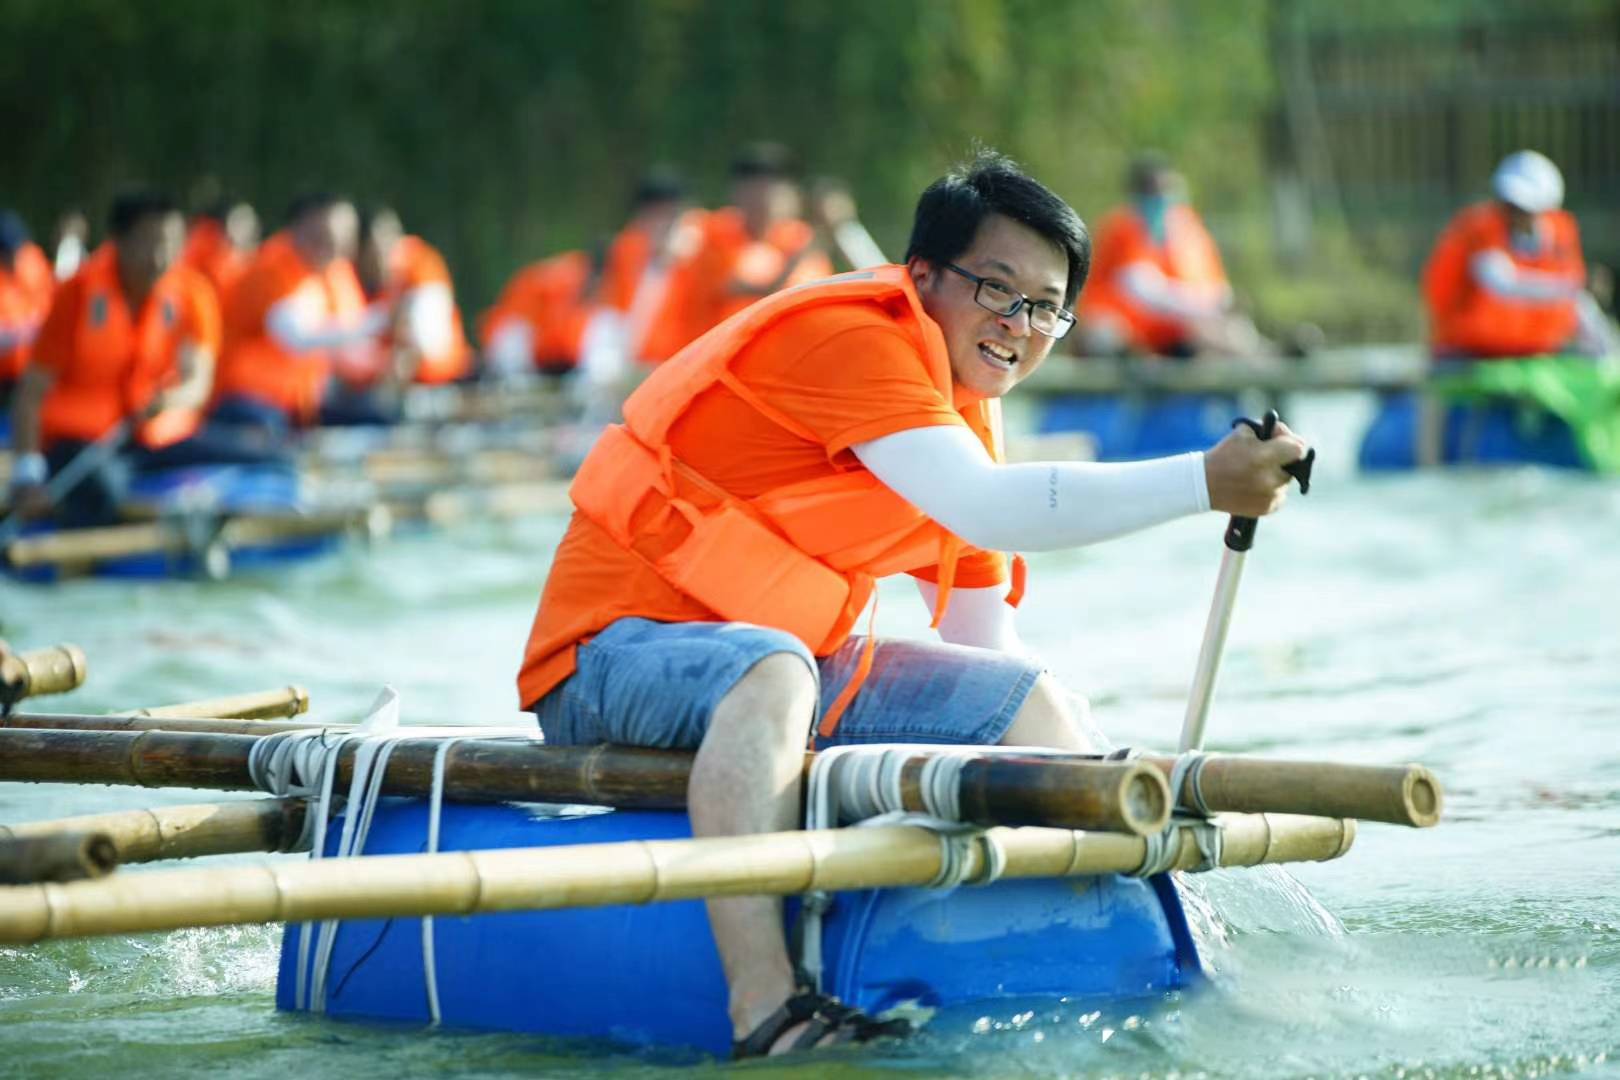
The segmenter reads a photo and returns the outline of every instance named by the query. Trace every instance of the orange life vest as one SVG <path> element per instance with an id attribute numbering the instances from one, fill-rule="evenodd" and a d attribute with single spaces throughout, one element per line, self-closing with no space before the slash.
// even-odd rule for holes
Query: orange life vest
<path id="1" fill-rule="evenodd" d="M 312 281 L 319 291 L 326 320 L 359 320 L 365 308 L 364 295 L 352 265 L 347 259 L 335 259 L 319 272 L 305 262 L 285 233 L 267 239 L 233 292 L 225 319 L 225 343 L 215 387 L 215 400 L 239 394 L 279 408 L 293 423 L 308 424 L 316 420 L 334 360 L 331 350 L 317 349 L 294 353 L 284 349 L 269 335 L 265 321 L 272 307 Z"/>
<path id="2" fill-rule="evenodd" d="M 48 311 L 56 283 L 50 263 L 41 248 L 31 242 L 23 245 L 13 254 L 13 264 L 10 271 L 0 267 L 0 325 L 16 328 L 37 327 Z M 20 376 L 27 363 L 31 346 L 18 344 L 8 349 L 0 349 L 0 383 L 12 382 Z"/>
<path id="3" fill-rule="evenodd" d="M 1440 237 L 1423 273 L 1423 290 L 1430 320 L 1432 346 L 1436 351 L 1483 358 L 1522 357 L 1556 352 L 1576 336 L 1577 316 L 1574 299 L 1538 302 L 1502 298 L 1478 284 L 1469 265 L 1476 254 L 1493 249 L 1505 251 L 1517 266 L 1543 273 L 1562 274 L 1575 284 L 1584 280 L 1585 270 L 1575 218 L 1561 210 L 1538 215 L 1537 226 L 1545 232 L 1538 251 L 1528 254 L 1513 248 L 1507 212 L 1496 202 L 1483 202 L 1464 209 L 1455 216 Z"/>
<path id="4" fill-rule="evenodd" d="M 234 246 L 221 223 L 211 218 L 199 218 L 190 225 L 185 246 L 180 257 L 180 264 L 202 275 L 213 285 L 222 308 L 228 303 L 229 294 L 248 267 L 249 257 Z"/>
<path id="5" fill-rule="evenodd" d="M 836 651 L 847 639 L 881 576 L 940 567 L 935 626 L 945 610 L 963 542 L 858 465 L 829 475 L 783 486 L 749 499 L 734 496 L 672 455 L 669 431 L 704 391 L 722 385 L 773 422 L 814 443 L 822 440 L 752 392 L 731 370 L 733 361 L 754 339 L 784 318 L 815 305 L 876 302 L 914 344 L 919 362 L 947 401 L 954 394 L 948 354 L 938 326 L 925 313 L 905 267 L 891 266 L 839 276 L 775 294 L 716 327 L 652 373 L 625 402 L 623 424 L 609 427 L 586 458 L 571 487 L 577 529 L 582 521 L 643 562 L 665 583 L 692 600 L 691 621 L 743 621 L 788 631 L 820 657 Z M 573 646 L 561 653 L 538 631 L 542 625 L 573 627 L 576 644 L 621 615 L 636 613 L 635 599 L 605 595 L 586 567 L 570 581 L 559 556 L 546 587 L 519 684 L 528 703 L 573 671 Z M 968 404 L 961 413 L 995 459 L 1003 460 L 998 399 Z M 826 714 L 821 733 L 829 734 L 870 666 L 870 645 L 851 683 Z M 1021 562 L 1015 568 L 1014 593 L 1022 594 Z"/>
<path id="6" fill-rule="evenodd" d="M 703 248 L 696 257 L 695 278 L 688 314 L 692 338 L 746 308 L 768 293 L 826 278 L 833 270 L 830 258 L 816 245 L 814 229 L 802 220 L 786 219 L 772 223 L 761 238 L 753 237 L 748 231 L 742 212 L 733 207 L 708 213 L 704 223 Z"/>
<path id="7" fill-rule="evenodd" d="M 47 366 L 55 376 L 41 406 L 41 435 L 45 447 L 64 439 L 91 441 L 110 431 L 118 422 L 144 408 L 157 393 L 176 380 L 179 348 L 186 341 L 214 351 L 218 349 L 219 319 L 211 285 L 200 276 L 178 265 L 159 278 L 139 312 L 131 312 L 118 278 L 115 247 L 107 243 L 84 262 L 76 275 L 58 289 L 55 309 L 40 337 L 35 362 Z M 159 448 L 194 434 L 202 419 L 196 411 L 170 409 L 144 424 L 136 437 L 147 446 Z"/>
<path id="8" fill-rule="evenodd" d="M 528 322 L 532 329 L 532 359 L 537 368 L 572 367 L 578 363 L 584 330 L 594 309 L 599 273 L 596 258 L 584 251 L 568 251 L 542 260 L 523 269 L 509 281 L 495 304 L 480 320 L 479 336 L 486 349 L 504 325 L 517 318 Z"/>
<path id="9" fill-rule="evenodd" d="M 692 340 L 697 333 L 691 313 L 697 254 L 701 247 L 706 216 L 702 211 L 684 211 L 666 242 L 662 274 L 653 279 L 647 275 L 654 258 L 650 236 L 634 224 L 623 229 L 609 247 L 604 267 L 600 292 L 600 301 L 627 316 L 631 354 L 637 360 L 655 364 L 666 361 Z"/>
<path id="10" fill-rule="evenodd" d="M 438 251 L 419 237 L 407 235 L 397 241 L 389 254 L 386 279 L 378 293 L 366 296 L 369 301 L 382 303 L 392 312 L 397 312 L 399 303 L 414 289 L 428 285 L 441 285 L 451 290 L 452 283 L 446 263 Z M 413 381 L 422 384 L 439 384 L 459 380 L 471 370 L 471 356 L 460 312 L 452 300 L 450 341 L 441 350 L 419 357 Z M 370 349 L 358 350 L 334 367 L 334 373 L 353 386 L 363 388 L 377 381 L 392 362 L 396 341 L 391 329 L 384 332 Z"/>
<path id="11" fill-rule="evenodd" d="M 1190 331 L 1184 321 L 1147 309 L 1126 290 L 1120 276 L 1125 267 L 1142 262 L 1152 263 L 1170 280 L 1215 294 L 1224 291 L 1228 281 L 1216 247 L 1197 212 L 1182 202 L 1167 208 L 1164 243 L 1156 242 L 1146 222 L 1133 206 L 1120 207 L 1108 214 L 1099 225 L 1094 261 L 1077 313 L 1082 320 L 1108 320 L 1126 333 L 1132 350 L 1150 354 L 1164 354 L 1186 341 Z"/>

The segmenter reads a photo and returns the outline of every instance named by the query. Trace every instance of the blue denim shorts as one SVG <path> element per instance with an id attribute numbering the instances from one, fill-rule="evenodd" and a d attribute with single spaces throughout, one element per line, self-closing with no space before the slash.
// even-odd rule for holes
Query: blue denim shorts
<path id="1" fill-rule="evenodd" d="M 617 620 L 578 650 L 576 672 L 532 706 L 547 741 L 553 745 L 587 745 L 604 742 L 645 747 L 695 749 L 701 742 L 714 709 L 723 696 L 760 660 L 780 652 L 800 656 L 819 682 L 822 712 L 833 701 L 855 671 L 866 639 L 854 637 L 835 653 L 818 661 L 798 639 L 785 632 L 744 623 L 661 623 L 638 618 Z M 1003 736 L 1041 673 L 1038 667 L 1017 657 L 979 648 L 896 639 L 877 643 L 870 674 L 844 714 L 832 739 L 817 739 L 817 748 L 854 743 L 918 742 L 958 744 L 996 744 Z"/>

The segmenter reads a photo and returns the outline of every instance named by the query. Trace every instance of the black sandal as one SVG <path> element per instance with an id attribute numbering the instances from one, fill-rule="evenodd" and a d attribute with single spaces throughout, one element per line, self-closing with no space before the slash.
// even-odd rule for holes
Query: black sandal
<path id="1" fill-rule="evenodd" d="M 785 1003 L 764 1020 L 746 1038 L 733 1042 L 733 1059 L 766 1056 L 784 1032 L 799 1023 L 806 1023 L 806 1028 L 786 1050 L 790 1053 L 814 1048 L 829 1034 L 835 1036 L 826 1046 L 869 1041 L 882 1037 L 903 1037 L 911 1032 L 911 1023 L 905 1019 L 877 1020 L 829 995 L 801 986 Z"/>

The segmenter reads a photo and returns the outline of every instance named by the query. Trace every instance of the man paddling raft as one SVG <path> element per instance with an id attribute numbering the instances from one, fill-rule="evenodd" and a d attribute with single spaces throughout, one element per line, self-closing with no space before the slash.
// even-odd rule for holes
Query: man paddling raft
<path id="1" fill-rule="evenodd" d="M 999 399 L 1031 374 L 1075 322 L 1071 309 L 1089 271 L 1090 237 L 1075 211 L 1006 158 L 988 151 L 928 187 L 918 203 L 906 263 L 836 276 L 774 294 L 720 324 L 655 371 L 626 401 L 624 423 L 609 428 L 584 461 L 571 492 L 576 509 L 547 578 L 517 685 L 551 743 L 697 748 L 689 789 L 690 824 L 699 837 L 795 828 L 804 744 L 922 742 L 1092 749 L 1058 684 L 1025 654 L 1012 614 L 1024 590 L 1022 562 L 1001 552 L 1077 547 L 1204 511 L 1260 516 L 1281 506 L 1289 478 L 1283 466 L 1305 455 L 1305 443 L 1280 424 L 1269 442 L 1240 427 L 1209 451 L 1129 464 L 1054 462 L 1007 465 L 1002 458 Z M 894 1033 L 887 1025 L 795 982 L 777 898 L 739 897 L 708 901 L 710 922 L 725 974 L 737 1056 L 763 1055 Z M 904 573 L 917 579 L 940 644 L 852 634 L 879 577 Z"/>

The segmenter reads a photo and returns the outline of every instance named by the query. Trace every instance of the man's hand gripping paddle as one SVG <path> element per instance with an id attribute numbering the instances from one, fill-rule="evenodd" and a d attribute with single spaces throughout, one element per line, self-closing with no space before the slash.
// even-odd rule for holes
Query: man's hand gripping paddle
<path id="1" fill-rule="evenodd" d="M 1191 689 L 1179 745 L 1180 752 L 1201 749 L 1208 712 L 1212 701 L 1219 665 L 1231 618 L 1246 553 L 1253 543 L 1258 523 L 1257 518 L 1234 516 L 1230 518 L 1224 539 L 1226 547 Z M 1298 481 L 1302 495 L 1308 493 L 1315 452 L 1313 447 L 1300 459 L 1283 466 L 1284 471 Z M 1232 424 L 1248 425 L 1262 442 L 1271 438 L 1279 418 L 1276 410 L 1270 410 L 1262 423 L 1242 417 Z"/>

